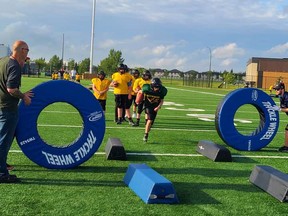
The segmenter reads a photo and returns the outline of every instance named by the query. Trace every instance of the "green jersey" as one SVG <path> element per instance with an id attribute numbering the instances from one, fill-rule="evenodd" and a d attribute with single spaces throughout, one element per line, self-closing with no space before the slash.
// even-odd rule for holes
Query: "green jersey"
<path id="1" fill-rule="evenodd" d="M 144 103 L 146 107 L 149 107 L 154 108 L 158 106 L 161 101 L 167 94 L 168 90 L 163 86 L 158 90 L 160 91 L 155 91 L 152 89 L 150 84 L 144 84 L 142 88 L 142 92 L 144 93 Z"/>

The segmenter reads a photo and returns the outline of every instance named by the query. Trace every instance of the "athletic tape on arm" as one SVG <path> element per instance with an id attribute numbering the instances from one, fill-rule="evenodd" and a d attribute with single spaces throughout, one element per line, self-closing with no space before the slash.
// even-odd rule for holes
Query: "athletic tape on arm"
<path id="1" fill-rule="evenodd" d="M 31 160 L 37 164 L 44 167 L 54 169 L 66 169 L 78 166 L 88 160 L 98 149 L 102 142 L 105 131 L 105 116 L 99 103 L 91 92 L 80 84 L 74 82 L 62 80 L 57 80 L 55 81 L 49 81 L 36 86 L 33 90 L 34 94 L 31 105 L 27 106 L 21 101 L 19 105 L 19 120 L 16 131 L 16 137 L 18 144 L 25 155 Z M 37 130 L 37 119 L 42 110 L 49 105 L 56 102 L 65 102 L 76 108 L 81 116 L 83 121 L 83 129 L 79 138 L 67 146 L 60 147 L 50 145 L 43 140 L 41 138 Z"/>
<path id="2" fill-rule="evenodd" d="M 270 108 L 276 104 L 269 95 L 262 91 L 258 89 L 254 88 L 242 88 L 229 93 L 219 104 L 216 111 L 215 119 L 215 123 L 217 131 L 222 140 L 228 145 L 238 150 L 249 151 L 253 151 L 258 150 L 264 147 L 270 143 L 273 139 L 277 132 L 279 124 L 279 113 Z M 257 110 L 259 114 L 260 120 L 259 126 L 253 131 L 251 135 L 243 135 L 239 133 L 234 124 L 234 117 L 236 112 L 239 108 L 245 104 L 249 104 L 254 106 Z"/>

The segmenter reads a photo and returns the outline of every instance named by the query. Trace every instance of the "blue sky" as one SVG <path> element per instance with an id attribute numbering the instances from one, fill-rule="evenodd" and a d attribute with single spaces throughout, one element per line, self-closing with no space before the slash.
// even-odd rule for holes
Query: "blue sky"
<path id="1" fill-rule="evenodd" d="M 200 72 L 209 70 L 210 48 L 212 59 L 210 68 L 214 71 L 234 70 L 234 72 L 245 72 L 247 61 L 252 57 L 288 58 L 288 0 L 151 0 L 96 0 L 96 8 L 94 50 L 94 65 L 98 65 L 102 59 L 107 57 L 110 49 L 120 50 L 127 65 L 131 68 L 136 67 L 174 69 L 178 69 L 182 71 L 195 70 Z M 55 54 L 61 57 L 63 33 L 65 38 L 64 61 L 72 58 L 79 61 L 90 57 L 91 22 L 92 18 L 92 0 L 0 0 L 1 5 L 0 22 L 0 44 L 11 45 L 17 39 L 25 40 L 29 45 L 30 49 L 29 56 L 33 59 L 43 57 L 48 61 Z"/>

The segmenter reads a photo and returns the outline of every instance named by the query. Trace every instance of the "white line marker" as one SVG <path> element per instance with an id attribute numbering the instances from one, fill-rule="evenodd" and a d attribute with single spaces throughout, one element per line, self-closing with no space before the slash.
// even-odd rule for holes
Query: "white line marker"
<path id="1" fill-rule="evenodd" d="M 214 96 L 226 96 L 223 94 L 217 94 L 208 92 L 198 91 L 191 90 L 185 89 L 176 88 L 170 87 L 166 87 L 169 89 L 177 90 L 182 91 L 193 92 L 199 94 L 216 95 Z"/>
<path id="2" fill-rule="evenodd" d="M 130 152 L 125 154 L 135 156 L 165 156 L 182 157 L 201 157 L 204 155 L 198 154 L 182 154 L 164 153 L 136 153 Z M 269 159 L 288 159 L 288 156 L 268 156 L 250 155 L 233 155 L 232 153 L 232 157 L 235 158 L 252 158 Z M 11 150 L 8 152 L 13 153 L 22 153 L 22 151 L 20 150 Z M 103 152 L 96 152 L 95 155 L 104 155 L 107 153 Z"/>

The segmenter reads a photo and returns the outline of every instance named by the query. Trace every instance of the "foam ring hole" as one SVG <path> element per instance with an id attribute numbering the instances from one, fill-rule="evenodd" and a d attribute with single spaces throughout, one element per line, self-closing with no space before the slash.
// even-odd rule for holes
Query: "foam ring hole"
<path id="1" fill-rule="evenodd" d="M 40 113 L 37 120 L 37 129 L 40 136 L 47 144 L 56 147 L 65 147 L 74 143 L 79 138 L 82 133 L 83 129 L 83 120 L 79 112 L 75 107 L 68 103 L 62 102 L 57 102 L 49 105 L 44 108 Z M 50 135 L 53 134 L 53 136 Z"/>
<path id="2" fill-rule="evenodd" d="M 263 112 L 258 108 L 253 105 L 249 104 L 245 104 L 245 105 L 240 106 L 237 110 L 234 117 L 234 125 L 236 129 L 240 134 L 244 135 L 248 135 L 255 134 L 259 133 L 262 129 L 265 122 L 265 118 Z M 247 118 L 247 114 L 249 114 L 248 116 L 251 118 Z M 254 115 L 252 117 L 251 113 L 252 114 Z"/>

